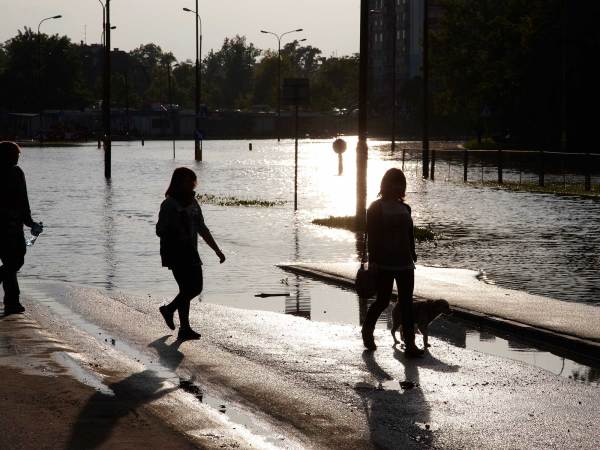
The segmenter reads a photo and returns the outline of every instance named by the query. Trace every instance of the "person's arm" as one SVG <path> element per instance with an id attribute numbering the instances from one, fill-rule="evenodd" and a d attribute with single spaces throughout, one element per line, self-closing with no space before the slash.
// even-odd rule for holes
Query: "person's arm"
<path id="1" fill-rule="evenodd" d="M 209 229 L 205 225 L 199 232 L 200 235 L 207 244 L 215 253 L 219 259 L 221 264 L 227 260 L 225 256 L 214 239 Z"/>
<path id="2" fill-rule="evenodd" d="M 367 209 L 367 232 L 368 254 L 369 252 L 368 258 L 370 266 L 372 266 L 380 260 L 380 251 L 381 247 L 380 243 L 382 238 L 381 233 L 381 205 L 378 203 L 374 203 Z"/>
<path id="3" fill-rule="evenodd" d="M 199 218 L 200 220 L 198 232 L 199 234 L 210 248 L 213 250 L 219 259 L 221 264 L 227 259 L 214 239 L 210 231 L 206 225 L 204 221 L 203 215 L 201 210 L 199 207 Z"/>
<path id="4" fill-rule="evenodd" d="M 22 213 L 23 223 L 28 227 L 37 232 L 39 230 L 41 234 L 41 225 L 33 221 L 31 214 L 30 205 L 29 203 L 27 189 L 25 176 L 22 170 L 18 167 L 16 167 L 17 174 L 18 196 L 18 203 Z"/>
<path id="5" fill-rule="evenodd" d="M 410 218 L 409 229 L 409 241 L 411 252 L 412 258 L 414 262 L 417 262 L 417 258 L 415 242 L 414 231 L 414 224 L 412 220 L 412 212 L 410 206 L 405 204 L 406 208 L 407 207 Z"/>

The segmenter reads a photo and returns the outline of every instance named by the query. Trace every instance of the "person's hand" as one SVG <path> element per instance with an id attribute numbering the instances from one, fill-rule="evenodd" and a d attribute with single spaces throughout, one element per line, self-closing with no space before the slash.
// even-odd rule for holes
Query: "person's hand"
<path id="1" fill-rule="evenodd" d="M 220 251 L 219 251 L 216 253 L 219 259 L 220 264 L 223 264 L 226 260 L 226 258 L 224 254 Z"/>
<path id="2" fill-rule="evenodd" d="M 36 223 L 34 222 L 31 228 L 31 234 L 34 236 L 39 236 L 43 231 L 43 225 L 40 221 L 40 223 Z"/>

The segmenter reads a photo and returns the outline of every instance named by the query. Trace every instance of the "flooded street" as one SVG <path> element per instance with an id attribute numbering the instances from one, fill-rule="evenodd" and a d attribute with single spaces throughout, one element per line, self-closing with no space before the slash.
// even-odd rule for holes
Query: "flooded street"
<path id="1" fill-rule="evenodd" d="M 184 164 L 199 173 L 199 192 L 213 195 L 286 202 L 272 207 L 230 207 L 203 205 L 206 221 L 229 258 L 226 265 L 219 267 L 211 251 L 201 245 L 206 274 L 204 300 L 225 305 L 283 312 L 288 309 L 283 299 L 255 299 L 254 293 L 288 291 L 283 273 L 273 265 L 288 261 L 321 261 L 342 262 L 356 260 L 356 236 L 349 231 L 328 229 L 310 224 L 312 219 L 336 215 L 352 215 L 355 207 L 355 140 L 349 140 L 344 176 L 337 176 L 337 159 L 329 141 L 302 140 L 300 147 L 299 192 L 299 213 L 293 214 L 293 141 L 253 141 L 253 151 L 248 151 L 248 141 L 205 141 L 203 163 L 193 162 L 193 142 L 177 142 L 177 159 L 173 159 L 171 142 L 115 143 L 113 150 L 113 180 L 108 185 L 103 178 L 103 153 L 93 145 L 58 148 L 25 148 L 21 164 L 26 172 L 34 215 L 45 222 L 46 232 L 30 251 L 23 274 L 29 277 L 68 281 L 116 291 L 167 297 L 174 294 L 175 286 L 168 271 L 160 267 L 158 240 L 154 233 L 157 212 L 173 169 Z M 419 179 L 419 167 L 409 160 L 406 164 L 409 186 L 408 199 L 417 225 L 430 227 L 442 237 L 437 243 L 418 246 L 420 264 L 481 270 L 489 283 L 564 300 L 597 304 L 600 287 L 597 268 L 600 264 L 600 202 L 592 199 L 506 191 L 465 186 L 457 182 L 445 182 L 442 176 L 434 183 Z M 383 143 L 370 142 L 369 201 L 375 200 L 381 175 L 390 167 L 400 165 L 399 154 L 391 155 Z M 301 280 L 296 287 L 302 310 L 310 309 L 310 299 L 301 294 L 309 287 Z M 330 320 L 337 321 L 335 314 L 345 315 L 345 311 L 329 312 Z"/>

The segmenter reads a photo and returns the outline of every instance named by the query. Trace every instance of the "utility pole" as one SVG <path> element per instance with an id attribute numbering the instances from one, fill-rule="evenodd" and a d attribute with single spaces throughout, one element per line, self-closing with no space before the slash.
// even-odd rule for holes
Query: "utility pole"
<path id="1" fill-rule="evenodd" d="M 273 35 L 277 39 L 278 43 L 278 75 L 277 98 L 277 139 L 279 143 L 281 139 L 281 99 L 282 95 L 281 72 L 281 42 L 283 37 L 289 34 L 294 33 L 301 32 L 304 30 L 301 28 L 299 29 L 293 30 L 280 34 L 271 31 L 261 30 L 261 33 Z M 305 39 L 300 40 L 304 41 Z"/>
<path id="2" fill-rule="evenodd" d="M 359 89 L 359 109 L 358 140 L 356 153 L 357 175 L 356 223 L 359 227 L 364 226 L 366 221 L 367 180 L 368 147 L 367 142 L 368 132 L 367 128 L 368 108 L 368 81 L 369 53 L 369 0 L 361 0 L 360 37 Z"/>
<path id="3" fill-rule="evenodd" d="M 423 24 L 423 59 L 422 63 L 423 77 L 423 125 L 422 156 L 422 175 L 425 179 L 429 178 L 429 151 L 430 147 L 429 138 L 429 58 L 429 24 L 428 15 L 429 4 L 428 0 L 423 0 L 424 7 Z"/>
<path id="4" fill-rule="evenodd" d="M 201 93 L 201 68 L 200 64 L 202 51 L 202 23 L 198 8 L 198 0 L 194 3 L 196 7 L 195 11 L 188 8 L 183 8 L 183 11 L 194 13 L 196 18 L 195 29 L 195 42 L 196 50 L 195 73 L 195 129 L 194 133 L 195 151 L 195 161 L 202 161 L 203 157 L 202 152 L 202 145 L 200 133 L 200 115 Z"/>
<path id="5" fill-rule="evenodd" d="M 398 38 L 397 33 L 398 33 L 397 12 L 397 0 L 392 1 L 393 6 L 392 10 L 394 27 L 393 25 L 392 63 L 392 118 L 391 151 L 395 153 L 396 145 L 396 132 L 397 110 L 397 42 Z"/>
<path id="6" fill-rule="evenodd" d="M 196 88 L 195 111 L 196 115 L 195 120 L 195 161 L 202 161 L 203 158 L 199 135 L 200 131 L 200 113 L 201 91 L 201 85 L 200 48 L 199 20 L 200 20 L 198 5 L 198 0 L 195 1 L 196 24 L 196 53 L 195 76 Z"/>
<path id="7" fill-rule="evenodd" d="M 105 33 L 104 37 L 105 41 L 104 86 L 103 106 L 104 132 L 104 151 L 105 173 L 105 179 L 111 179 L 111 106 L 110 108 L 111 100 L 111 37 L 110 14 L 110 0 L 106 0 L 105 7 L 106 14 Z"/>

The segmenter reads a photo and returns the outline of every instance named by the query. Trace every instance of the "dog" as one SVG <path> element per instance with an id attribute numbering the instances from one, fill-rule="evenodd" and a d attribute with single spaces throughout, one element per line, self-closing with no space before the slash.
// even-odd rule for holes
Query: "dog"
<path id="1" fill-rule="evenodd" d="M 428 343 L 428 325 L 432 322 L 441 314 L 450 314 L 450 308 L 449 303 L 445 300 L 426 300 L 428 301 L 413 302 L 413 315 L 416 333 L 420 331 L 423 336 L 424 347 L 431 347 Z M 393 337 L 395 346 L 400 343 L 397 339 L 395 333 L 400 327 L 401 338 L 404 342 L 404 334 L 401 327 L 402 319 L 402 307 L 398 301 L 392 312 L 392 326 L 391 333 Z"/>

